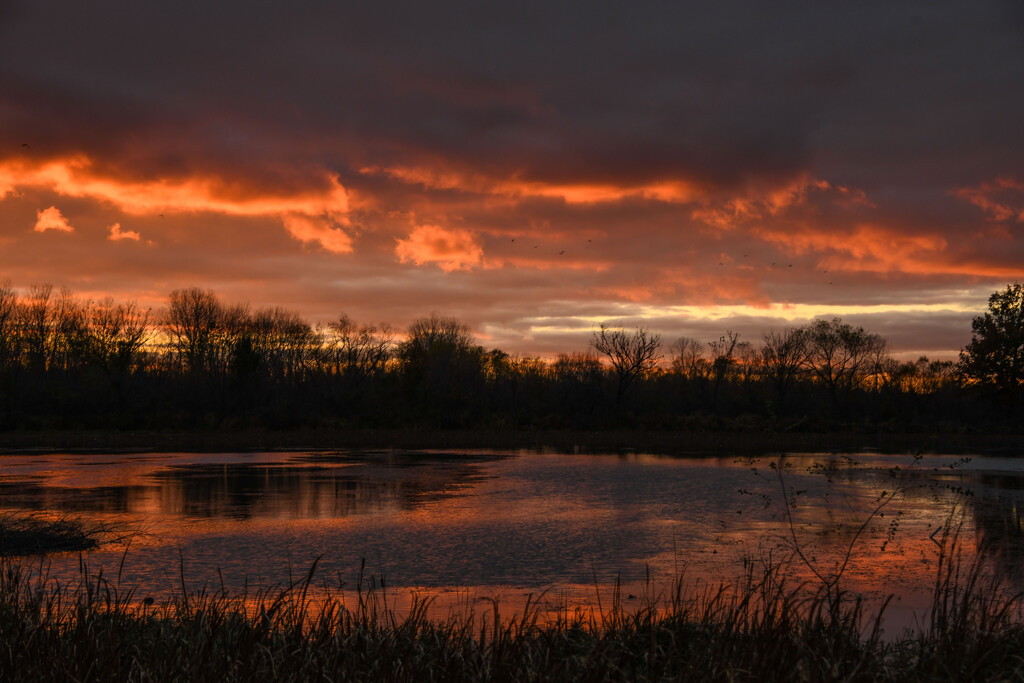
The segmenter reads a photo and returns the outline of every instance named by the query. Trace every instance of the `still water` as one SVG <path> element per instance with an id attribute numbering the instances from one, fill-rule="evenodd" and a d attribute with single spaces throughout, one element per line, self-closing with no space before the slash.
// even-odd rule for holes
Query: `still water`
<path id="1" fill-rule="evenodd" d="M 740 579 L 746 568 L 781 563 L 793 583 L 833 574 L 849 554 L 841 585 L 873 600 L 894 592 L 897 609 L 926 606 L 939 552 L 936 530 L 952 518 L 963 524 L 959 542 L 969 552 L 983 546 L 993 568 L 1007 572 L 1014 587 L 1022 588 L 1024 458 L 808 454 L 757 458 L 685 458 L 638 454 L 577 455 L 529 452 L 340 452 L 182 454 L 55 454 L 0 457 L 0 513 L 32 511 L 44 515 L 82 515 L 135 533 L 129 545 L 116 543 L 82 554 L 55 555 L 44 560 L 52 576 L 76 579 L 81 561 L 145 595 L 167 595 L 186 585 L 234 589 L 284 585 L 319 560 L 318 582 L 352 588 L 360 575 L 386 578 L 388 589 L 440 596 L 488 596 L 514 603 L 528 593 L 555 596 L 568 604 L 585 605 L 618 582 L 627 601 L 684 573 L 689 582 L 708 585 Z"/>

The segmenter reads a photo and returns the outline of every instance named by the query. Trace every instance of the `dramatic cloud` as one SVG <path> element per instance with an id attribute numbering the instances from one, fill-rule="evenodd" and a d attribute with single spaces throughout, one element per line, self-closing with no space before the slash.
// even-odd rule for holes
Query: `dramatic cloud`
<path id="1" fill-rule="evenodd" d="M 955 191 L 955 195 L 967 200 L 984 210 L 992 220 L 1024 222 L 1024 181 L 1020 181 L 1013 178 L 1000 178 L 993 182 L 986 182 L 972 188 L 961 188 Z"/>
<path id="2" fill-rule="evenodd" d="M 447 229 L 434 225 L 422 225 L 415 227 L 406 239 L 396 239 L 395 253 L 401 263 L 413 263 L 417 265 L 435 264 L 444 271 L 467 270 L 480 264 L 483 256 L 483 251 L 472 232 L 460 229 Z"/>
<path id="3" fill-rule="evenodd" d="M 336 178 L 324 175 L 319 186 L 287 194 L 265 193 L 215 177 L 197 177 L 182 179 L 138 181 L 100 173 L 88 158 L 79 156 L 34 165 L 21 160 L 0 162 L 0 190 L 9 195 L 28 188 L 48 190 L 62 197 L 85 198 L 113 206 L 122 213 L 134 216 L 167 213 L 207 213 L 246 217 L 278 216 L 290 234 L 302 241 L 317 240 L 328 250 L 343 253 L 351 251 L 348 237 L 330 226 L 347 223 L 348 195 Z M 48 229 L 71 230 L 52 226 Z"/>
<path id="4" fill-rule="evenodd" d="M 35 232 L 45 232 L 49 230 L 53 230 L 61 232 L 73 232 L 74 229 L 56 206 L 50 206 L 48 209 L 37 211 L 37 220 L 34 227 Z"/>
<path id="5" fill-rule="evenodd" d="M 141 238 L 138 232 L 130 230 L 122 230 L 120 223 L 114 223 L 109 228 L 109 235 L 108 239 L 112 241 L 130 240 L 135 241 L 140 241 Z"/>
<path id="6" fill-rule="evenodd" d="M 969 311 L 983 308 L 990 292 L 1024 276 L 1024 26 L 1016 0 L 827 3 L 730 0 L 714 3 L 480 2 L 360 4 L 248 2 L 243 13 L 231 2 L 136 3 L 106 10 L 68 0 L 14 1 L 0 10 L 0 272 L 20 285 L 48 281 L 96 296 L 112 294 L 155 306 L 176 286 L 213 287 L 227 299 L 293 307 L 313 318 L 334 318 L 342 308 L 356 319 L 388 320 L 400 327 L 432 309 L 458 315 L 487 342 L 526 352 L 585 346 L 593 321 L 623 318 L 665 333 L 715 338 L 733 323 L 748 331 L 837 313 L 881 326 L 902 349 L 952 354 L 969 339 Z M 68 230 L 73 219 L 73 239 L 44 239 L 25 228 Z M 109 240 L 135 240 L 153 248 L 114 249 Z"/>
<path id="7" fill-rule="evenodd" d="M 316 217 L 312 217 L 296 213 L 283 215 L 282 219 L 287 230 L 295 239 L 305 243 L 317 243 L 327 251 L 339 254 L 349 253 L 353 251 L 352 242 L 348 235 L 333 225 L 329 221 Z"/>
<path id="8" fill-rule="evenodd" d="M 636 199 L 651 199 L 676 203 L 685 203 L 701 196 L 701 190 L 694 184 L 676 180 L 666 180 L 649 184 L 620 186 L 612 183 L 599 183 L 563 184 L 525 181 L 503 178 L 489 178 L 484 176 L 432 171 L 426 168 L 410 168 L 397 166 L 383 169 L 371 167 L 360 169 L 361 173 L 368 175 L 382 174 L 404 183 L 415 184 L 431 190 L 453 190 L 519 201 L 534 198 L 547 198 L 558 199 L 568 204 L 594 204 Z"/>

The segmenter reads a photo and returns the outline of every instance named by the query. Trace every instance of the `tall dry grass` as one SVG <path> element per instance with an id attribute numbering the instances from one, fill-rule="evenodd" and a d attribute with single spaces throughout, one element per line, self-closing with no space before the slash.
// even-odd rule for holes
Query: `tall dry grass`
<path id="1" fill-rule="evenodd" d="M 855 597 L 787 585 L 779 567 L 748 568 L 746 580 L 735 586 L 696 590 L 680 575 L 668 591 L 648 594 L 637 608 L 624 608 L 617 589 L 599 599 L 594 609 L 550 616 L 536 599 L 507 615 L 496 601 L 480 611 L 469 607 L 441 619 L 431 616 L 430 601 L 417 599 L 399 615 L 380 581 L 360 579 L 353 596 L 315 587 L 316 565 L 292 585 L 250 593 L 221 590 L 185 591 L 158 603 L 119 586 L 119 578 L 92 573 L 83 560 L 77 581 L 63 583 L 46 575 L 45 566 L 5 559 L 0 566 L 0 681 L 312 681 L 477 681 L 902 680 L 1012 680 L 1024 677 L 1024 636 L 1020 596 L 1007 595 L 976 559 L 963 557 L 951 536 L 944 538 L 930 618 L 920 630 L 899 635 L 883 632 L 883 613 L 868 614 L 864 603 Z"/>

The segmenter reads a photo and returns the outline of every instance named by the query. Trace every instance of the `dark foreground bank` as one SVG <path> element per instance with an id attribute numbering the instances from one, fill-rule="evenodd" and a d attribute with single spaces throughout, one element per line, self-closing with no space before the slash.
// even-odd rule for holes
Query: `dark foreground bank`
<path id="1" fill-rule="evenodd" d="M 944 433 L 891 433 L 868 430 L 825 432 L 776 432 L 756 430 L 682 431 L 612 430 L 606 431 L 542 430 L 315 429 L 282 431 L 249 429 L 245 430 L 162 431 L 34 431 L 0 432 L 0 453 L 89 451 L 184 452 L 228 452 L 282 450 L 385 449 L 434 449 L 551 450 L 562 452 L 636 452 L 689 455 L 723 455 L 792 452 L 851 452 L 874 451 L 897 453 L 991 453 L 1011 456 L 1024 454 L 1024 434 Z"/>
<path id="2" fill-rule="evenodd" d="M 396 615 L 379 583 L 360 581 L 359 592 L 346 598 L 316 590 L 315 568 L 293 586 L 249 596 L 233 596 L 218 592 L 181 594 L 163 603 L 141 598 L 118 586 L 115 577 L 90 576 L 84 564 L 79 584 L 61 586 L 8 559 L 0 567 L 0 681 L 315 681 L 603 681 L 830 680 L 875 681 L 1019 680 L 1024 674 L 1024 635 L 1018 598 L 1003 597 L 974 566 L 961 566 L 947 554 L 936 575 L 934 606 L 930 618 L 917 632 L 887 635 L 857 601 L 786 587 L 779 571 L 769 568 L 736 589 L 688 593 L 681 578 L 669 593 L 645 599 L 642 608 L 625 610 L 614 594 L 593 612 L 552 615 L 534 603 L 515 614 L 505 614 L 498 603 L 435 620 L 426 603 L 415 603 L 408 614 Z"/>

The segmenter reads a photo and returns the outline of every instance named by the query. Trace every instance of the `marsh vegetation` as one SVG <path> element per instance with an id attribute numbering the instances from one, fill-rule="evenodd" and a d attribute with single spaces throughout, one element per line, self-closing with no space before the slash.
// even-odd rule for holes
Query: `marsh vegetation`
<path id="1" fill-rule="evenodd" d="M 77 552 L 56 546 L 0 561 L 0 675 L 3 680 L 700 680 L 1002 680 L 1023 674 L 1019 515 L 1020 467 L 1007 460 L 863 455 L 704 460 L 596 455 L 336 452 L 291 454 L 7 456 L 16 485 L 0 487 L 5 508 L 16 503 L 57 518 L 69 511 L 106 524 L 146 513 L 151 525 L 145 538 L 105 536 L 101 547 Z M 435 586 L 462 579 L 468 582 L 464 600 L 449 601 L 423 577 L 440 570 Z M 594 572 L 576 596 L 548 584 L 553 574 L 564 579 Z M 491 582 L 514 584 L 514 592 L 486 584 L 473 570 L 489 563 L 502 570 Z M 375 548 L 387 556 L 387 568 L 346 554 Z M 907 620 L 907 583 L 923 597 Z M 736 534 L 769 541 L 733 546 Z M 600 554 L 623 542 L 626 555 Z M 168 570 L 155 581 L 144 567 Z M 273 574 L 273 559 L 289 562 Z M 667 557 L 656 549 L 677 546 Z"/>
<path id="2" fill-rule="evenodd" d="M 1020 595 L 1006 595 L 997 583 L 986 581 L 982 567 L 959 553 L 954 534 L 943 534 L 929 619 L 917 629 L 886 638 L 880 626 L 885 613 L 870 613 L 855 596 L 789 584 L 776 566 L 750 567 L 745 581 L 737 585 L 694 591 L 681 574 L 669 591 L 647 594 L 639 607 L 625 608 L 618 592 L 597 599 L 593 609 L 550 614 L 538 599 L 509 614 L 497 601 L 438 617 L 430 617 L 429 600 L 416 600 L 400 615 L 389 604 L 383 581 L 361 579 L 353 598 L 315 589 L 317 565 L 293 584 L 252 594 L 184 590 L 162 601 L 147 600 L 120 586 L 115 577 L 91 574 L 84 563 L 77 582 L 61 583 L 5 559 L 0 566 L 0 676 L 9 681 L 77 680 L 360 681 L 555 681 L 814 680 L 889 681 L 1012 680 L 1024 674 L 1020 653 L 1024 640 Z"/>
<path id="3" fill-rule="evenodd" d="M 110 536 L 110 529 L 95 522 L 91 522 L 84 518 L 64 515 L 53 517 L 31 514 L 6 513 L 0 516 L 0 557 L 8 557 L 45 554 L 53 552 L 63 552 L 88 550 L 98 547 L 100 542 Z"/>

